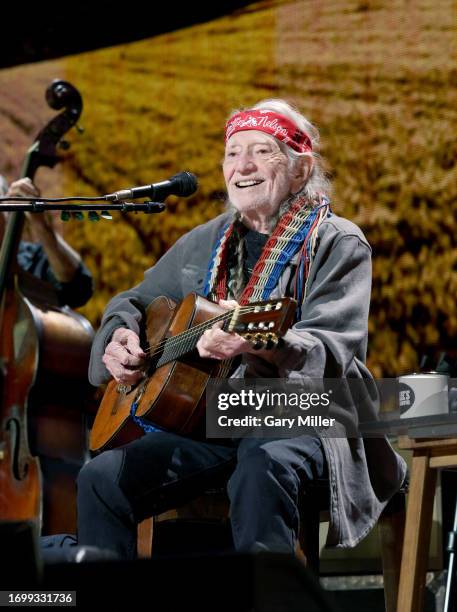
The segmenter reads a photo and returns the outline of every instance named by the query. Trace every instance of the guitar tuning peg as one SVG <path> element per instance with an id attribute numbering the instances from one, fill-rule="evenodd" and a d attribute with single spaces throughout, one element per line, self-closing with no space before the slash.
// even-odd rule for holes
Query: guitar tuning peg
<path id="1" fill-rule="evenodd" d="M 259 334 L 259 333 L 254 336 L 255 343 L 254 341 L 253 349 L 258 350 L 262 348 L 264 344 L 264 338 L 263 334 Z"/>
<path id="2" fill-rule="evenodd" d="M 104 219 L 108 220 L 112 220 L 112 218 L 111 214 L 107 211 L 101 211 L 101 212 L 100 216 Z"/>
<path id="3" fill-rule="evenodd" d="M 82 212 L 76 211 L 78 212 L 72 212 L 71 214 L 72 218 L 79 221 L 80 220 L 84 220 L 84 215 Z"/>
<path id="4" fill-rule="evenodd" d="M 88 213 L 88 217 L 89 221 L 96 222 L 100 221 L 100 217 L 96 211 L 89 211 Z"/>
<path id="5" fill-rule="evenodd" d="M 60 140 L 58 144 L 59 148 L 63 150 L 68 150 L 70 147 L 70 143 L 66 140 Z"/>
<path id="6" fill-rule="evenodd" d="M 269 333 L 268 335 L 267 333 L 267 341 L 265 347 L 268 350 L 273 348 L 278 345 L 278 338 L 276 334 Z"/>
<path id="7" fill-rule="evenodd" d="M 62 211 L 60 217 L 63 222 L 68 222 L 70 219 L 70 213 L 67 211 Z"/>

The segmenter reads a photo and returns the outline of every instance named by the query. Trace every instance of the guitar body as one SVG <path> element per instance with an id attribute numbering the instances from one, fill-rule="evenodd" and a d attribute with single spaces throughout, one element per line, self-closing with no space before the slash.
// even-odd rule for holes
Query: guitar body
<path id="1" fill-rule="evenodd" d="M 201 423 L 205 408 L 204 395 L 208 379 L 212 376 L 221 376 L 225 370 L 230 371 L 229 364 L 211 359 L 201 359 L 198 354 L 190 353 L 184 357 L 155 369 L 146 381 L 141 382 L 125 394 L 122 389 L 115 380 L 109 383 L 100 406 L 91 432 L 90 447 L 92 451 L 98 451 L 124 444 L 143 435 L 143 429 L 130 418 L 131 405 L 137 399 L 136 415 L 145 419 L 158 427 L 184 435 L 193 435 Z M 194 294 L 189 294 L 178 306 L 166 297 L 158 297 L 149 306 L 146 313 L 146 333 L 148 345 L 154 346 L 164 339 L 173 337 L 224 312 L 218 305 Z"/>

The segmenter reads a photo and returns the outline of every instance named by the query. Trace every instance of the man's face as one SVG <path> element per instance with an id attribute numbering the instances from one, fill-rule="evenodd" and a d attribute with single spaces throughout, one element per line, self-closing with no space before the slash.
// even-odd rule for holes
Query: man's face
<path id="1" fill-rule="evenodd" d="M 291 174 L 287 155 L 282 152 L 276 140 L 271 136 L 260 131 L 248 130 L 235 133 L 228 141 L 226 145 L 223 167 L 224 176 L 230 201 L 241 213 L 255 210 L 269 216 L 274 215 L 277 211 L 281 203 L 298 190 L 300 186 Z"/>

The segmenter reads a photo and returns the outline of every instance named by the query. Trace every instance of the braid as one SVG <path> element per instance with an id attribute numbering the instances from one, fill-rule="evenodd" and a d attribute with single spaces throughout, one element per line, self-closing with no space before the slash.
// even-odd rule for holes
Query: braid
<path id="1" fill-rule="evenodd" d="M 285 209 L 267 241 L 249 279 L 245 279 L 245 256 L 246 252 L 245 235 L 249 230 L 241 221 L 238 210 L 231 220 L 221 230 L 212 252 L 205 281 L 204 295 L 215 301 L 229 297 L 237 300 L 241 306 L 252 302 L 266 300 L 277 284 L 285 267 L 299 251 L 300 264 L 294 295 L 300 305 L 305 296 L 303 290 L 314 255 L 317 233 L 321 224 L 331 213 L 328 199 L 324 196 L 315 203 L 305 196 L 297 196 L 285 205 Z"/>
<path id="2" fill-rule="evenodd" d="M 229 271 L 228 294 L 229 299 L 238 299 L 241 295 L 247 280 L 244 273 L 245 243 L 244 236 L 248 230 L 241 221 L 241 216 L 237 210 L 234 215 L 233 226 L 233 231 L 229 245 L 228 267 Z"/>

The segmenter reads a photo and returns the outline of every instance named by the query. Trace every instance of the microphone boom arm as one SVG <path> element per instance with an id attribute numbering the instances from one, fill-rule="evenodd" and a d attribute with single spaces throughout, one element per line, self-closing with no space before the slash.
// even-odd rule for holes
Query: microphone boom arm
<path id="1" fill-rule="evenodd" d="M 166 205 L 162 202 L 158 202 L 148 201 L 140 203 L 128 202 L 123 201 L 95 204 L 82 204 L 68 203 L 80 200 L 98 202 L 105 198 L 63 198 L 57 199 L 10 197 L 0 197 L 0 211 L 9 212 L 24 212 L 41 213 L 48 210 L 76 213 L 92 212 L 101 211 L 100 212 L 118 210 L 122 212 L 143 212 L 147 214 L 158 213 L 165 211 Z M 3 202 L 11 202 L 8 204 L 3 204 Z"/>

